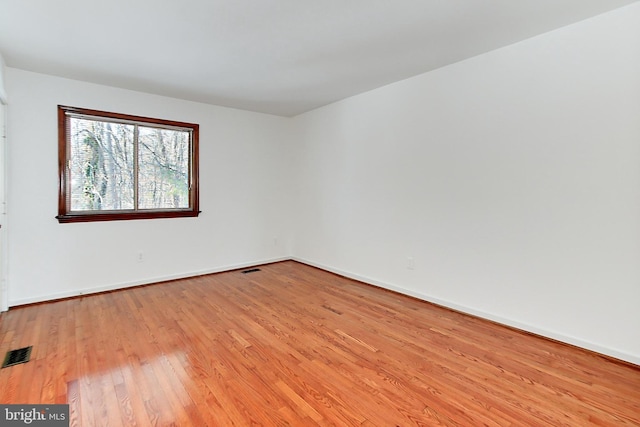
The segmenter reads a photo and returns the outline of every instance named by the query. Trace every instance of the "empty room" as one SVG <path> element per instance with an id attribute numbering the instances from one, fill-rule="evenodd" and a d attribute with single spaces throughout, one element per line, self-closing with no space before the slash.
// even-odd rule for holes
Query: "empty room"
<path id="1" fill-rule="evenodd" d="M 244 1 L 216 0 L 87 2 L 35 0 L 0 0 L 0 357 L 0 425 L 115 426 L 640 426 L 640 0 L 456 0 Z"/>

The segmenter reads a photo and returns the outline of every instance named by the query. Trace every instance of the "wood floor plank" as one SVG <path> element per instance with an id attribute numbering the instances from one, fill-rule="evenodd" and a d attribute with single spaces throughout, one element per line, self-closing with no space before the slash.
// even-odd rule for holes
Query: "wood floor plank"
<path id="1" fill-rule="evenodd" d="M 249 274 L 233 271 L 13 309 L 0 315 L 0 352 L 33 344 L 32 361 L 0 370 L 0 403 L 70 403 L 71 425 L 175 426 L 333 426 L 640 426 L 640 367 L 628 364 L 348 279 L 292 261 L 260 266 L 260 270 Z"/>

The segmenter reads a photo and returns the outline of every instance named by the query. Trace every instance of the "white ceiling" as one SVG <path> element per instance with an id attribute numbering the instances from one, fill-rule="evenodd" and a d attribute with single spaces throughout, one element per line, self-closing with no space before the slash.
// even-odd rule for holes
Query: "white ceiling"
<path id="1" fill-rule="evenodd" d="M 190 100 L 286 116 L 290 116 L 540 34 L 634 2 L 639 0 L 244 0 L 0 0 L 0 52 L 8 66 L 38 72 Z"/>

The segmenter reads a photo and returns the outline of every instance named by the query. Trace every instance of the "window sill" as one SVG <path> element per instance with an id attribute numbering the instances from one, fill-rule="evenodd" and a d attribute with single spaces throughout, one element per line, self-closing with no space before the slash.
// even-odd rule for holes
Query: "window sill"
<path id="1" fill-rule="evenodd" d="M 104 221 L 112 221 L 127 220 L 146 219 L 169 218 L 174 218 L 197 217 L 202 211 L 184 210 L 173 211 L 158 211 L 116 212 L 94 213 L 78 213 L 62 214 L 55 217 L 59 223 L 91 222 Z"/>

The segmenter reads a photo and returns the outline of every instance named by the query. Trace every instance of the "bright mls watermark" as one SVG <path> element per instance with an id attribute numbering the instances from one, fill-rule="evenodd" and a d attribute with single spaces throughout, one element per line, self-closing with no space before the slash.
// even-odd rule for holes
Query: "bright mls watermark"
<path id="1" fill-rule="evenodd" d="M 33 405 L 26 404 L 24 405 L 0 405 L 0 426 L 19 426 L 30 425 L 42 427 L 69 427 L 69 404 Z"/>

